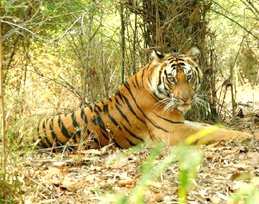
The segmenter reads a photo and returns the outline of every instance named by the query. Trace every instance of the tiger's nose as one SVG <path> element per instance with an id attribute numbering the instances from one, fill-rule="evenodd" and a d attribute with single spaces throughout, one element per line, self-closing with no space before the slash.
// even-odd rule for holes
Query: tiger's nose
<path id="1" fill-rule="evenodd" d="M 181 100 L 185 102 L 185 103 L 191 98 L 181 98 Z"/>

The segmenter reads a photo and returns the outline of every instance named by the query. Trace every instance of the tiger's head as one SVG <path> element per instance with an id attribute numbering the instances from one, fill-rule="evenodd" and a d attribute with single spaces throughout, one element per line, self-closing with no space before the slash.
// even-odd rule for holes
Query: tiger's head
<path id="1" fill-rule="evenodd" d="M 199 88 L 201 83 L 202 73 L 196 62 L 194 60 L 198 56 L 200 51 L 196 47 L 192 47 L 186 54 L 176 55 L 178 54 L 162 54 L 155 50 L 151 53 L 154 59 L 151 65 L 153 65 L 156 67 L 153 73 L 153 79 L 151 84 L 153 93 L 158 100 L 160 104 L 164 104 L 164 110 L 168 111 L 172 109 L 177 109 L 183 113 L 184 113 L 191 108 L 191 105 L 195 100 L 199 103 L 200 100 L 196 92 Z"/>

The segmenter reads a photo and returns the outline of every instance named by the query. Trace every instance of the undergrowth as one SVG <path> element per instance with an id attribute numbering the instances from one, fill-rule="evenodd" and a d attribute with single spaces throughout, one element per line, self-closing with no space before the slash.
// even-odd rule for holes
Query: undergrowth
<path id="1" fill-rule="evenodd" d="M 178 162 L 179 173 L 178 178 L 178 204 L 186 204 L 188 194 L 191 189 L 200 165 L 202 165 L 203 155 L 195 149 L 186 144 L 191 143 L 198 138 L 202 138 L 210 132 L 217 131 L 218 127 L 215 126 L 195 134 L 186 139 L 186 141 L 179 144 L 175 148 L 169 155 L 162 160 L 158 164 L 154 165 L 155 161 L 158 156 L 165 148 L 163 145 L 159 145 L 155 148 L 146 161 L 142 171 L 142 175 L 136 187 L 132 191 L 130 195 L 124 195 L 114 196 L 118 198 L 112 202 L 118 204 L 126 204 L 130 203 L 139 204 L 145 204 L 144 200 L 145 190 L 149 189 L 148 181 L 158 179 L 159 175 L 163 174 L 170 164 L 174 162 Z M 239 203 L 250 204 L 259 204 L 259 189 L 255 185 L 251 184 L 247 184 L 246 187 L 240 189 L 231 196 L 229 200 L 227 200 L 226 204 L 235 204 Z M 110 203 L 113 198 L 102 201 L 98 204 L 103 204 Z"/>
<path id="2" fill-rule="evenodd" d="M 203 160 L 203 154 L 195 148 L 191 147 L 186 144 L 192 141 L 196 137 L 201 138 L 204 132 L 200 134 L 194 135 L 184 142 L 167 151 L 165 146 L 160 144 L 152 151 L 146 160 L 142 162 L 141 175 L 136 185 L 129 194 L 112 195 L 111 191 L 103 194 L 110 194 L 104 201 L 98 202 L 101 204 L 107 203 L 124 204 L 130 203 L 139 204 L 145 203 L 144 199 L 145 193 L 149 188 L 149 182 L 159 179 L 159 176 L 165 172 L 172 163 L 178 163 L 178 203 L 183 204 L 187 203 L 187 198 L 192 188 L 200 166 Z M 29 158 L 32 154 L 36 154 L 29 145 L 24 145 L 30 142 L 16 142 L 11 140 L 8 146 L 7 168 L 4 173 L 3 169 L 0 173 L 0 203 L 23 203 L 23 194 L 27 187 L 22 184 L 29 179 L 23 178 L 22 171 L 29 171 L 29 167 L 24 165 L 24 161 Z M 259 189 L 254 185 L 250 184 L 246 184 L 246 187 L 240 189 L 232 195 L 228 201 L 225 202 L 228 204 L 236 204 L 240 203 L 251 204 L 255 204 L 259 203 Z M 138 149 L 130 149 L 126 152 L 129 156 L 134 151 L 141 151 Z M 22 141 L 26 135 L 20 134 L 20 140 Z M 162 157 L 163 159 L 158 159 L 165 151 L 167 155 Z M 34 189 L 37 195 L 38 187 Z M 9 138 L 14 137 L 9 133 Z M 27 129 L 27 133 L 32 130 Z M 17 146 L 13 147 L 14 142 Z M 217 130 L 215 128 L 211 131 Z"/>
<path id="3" fill-rule="evenodd" d="M 164 149 L 165 147 L 161 144 L 156 147 L 145 162 L 145 165 L 143 166 L 142 175 L 136 187 L 132 191 L 130 195 L 120 195 L 118 199 L 113 202 L 119 204 L 125 204 L 129 203 L 140 204 L 144 203 L 143 197 L 144 199 L 145 192 L 149 187 L 148 183 L 150 180 L 154 180 L 158 178 L 168 167 L 172 163 L 178 161 L 179 165 L 179 188 L 178 192 L 179 196 L 179 204 L 183 204 L 186 203 L 187 199 L 188 192 L 191 188 L 197 172 L 199 166 L 202 162 L 203 155 L 196 150 L 191 148 L 184 143 L 180 143 L 182 144 L 177 145 L 175 149 L 166 157 L 154 166 L 154 163 L 158 156 Z M 100 204 L 109 203 L 111 202 L 107 200 L 100 202 Z"/>

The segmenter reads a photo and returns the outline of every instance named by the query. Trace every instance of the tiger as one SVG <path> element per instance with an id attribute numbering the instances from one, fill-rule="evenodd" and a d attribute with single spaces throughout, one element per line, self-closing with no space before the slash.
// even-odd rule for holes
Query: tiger
<path id="1" fill-rule="evenodd" d="M 209 127 L 188 121 L 184 119 L 185 113 L 190 110 L 193 104 L 199 102 L 200 98 L 198 92 L 200 88 L 203 74 L 197 63 L 197 58 L 200 52 L 197 47 L 192 47 L 187 53 L 183 54 L 170 53 L 164 54 L 154 49 L 151 54 L 153 59 L 125 82 L 120 88 L 115 95 L 101 102 L 77 110 L 71 113 L 59 115 L 41 120 L 38 125 L 35 140 L 42 148 L 51 148 L 66 145 L 70 139 L 77 144 L 81 141 L 91 144 L 90 148 L 101 148 L 112 143 L 119 148 L 129 148 L 148 141 L 154 141 L 163 142 L 169 145 L 175 145 L 196 133 Z M 242 132 L 224 129 L 218 129 L 217 131 L 213 131 L 201 138 L 194 140 L 191 144 L 208 144 L 224 140 L 241 139 L 239 140 L 251 139 L 252 135 Z"/>

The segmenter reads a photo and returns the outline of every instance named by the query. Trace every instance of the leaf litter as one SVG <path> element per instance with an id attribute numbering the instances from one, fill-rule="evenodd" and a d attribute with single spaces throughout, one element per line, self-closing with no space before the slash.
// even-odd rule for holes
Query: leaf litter
<path id="1" fill-rule="evenodd" d="M 20 191 L 22 194 L 17 203 L 24 203 L 28 204 L 35 203 L 97 203 L 104 200 L 111 200 L 110 204 L 122 194 L 129 195 L 137 185 L 146 160 L 154 149 L 154 147 L 144 145 L 136 150 L 125 150 L 117 149 L 112 146 L 98 150 L 94 149 L 75 152 L 54 153 L 33 151 L 29 156 L 24 156 L 24 161 L 15 168 L 8 166 L 8 171 L 17 173 L 21 184 Z M 233 193 L 251 183 L 259 188 L 259 141 L 255 140 L 252 144 L 238 144 L 222 142 L 205 146 L 199 146 L 193 147 L 204 155 L 203 162 L 200 166 L 193 186 L 188 195 L 188 203 L 194 204 L 199 203 L 226 203 Z M 143 195 L 145 203 L 178 203 L 178 189 L 179 185 L 178 178 L 178 165 L 175 161 L 155 180 L 150 180 L 146 189 Z M 164 159 L 175 147 L 166 147 L 159 155 L 154 162 L 154 165 Z"/>

